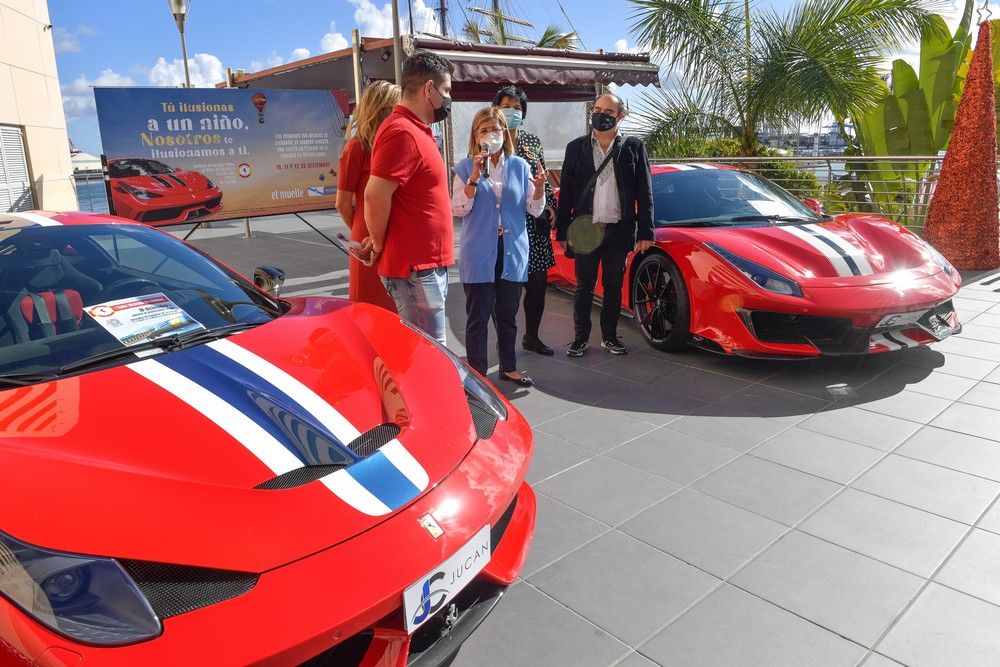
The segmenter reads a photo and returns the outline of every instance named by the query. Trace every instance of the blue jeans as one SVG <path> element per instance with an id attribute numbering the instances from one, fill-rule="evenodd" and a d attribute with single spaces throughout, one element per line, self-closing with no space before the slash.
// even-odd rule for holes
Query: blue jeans
<path id="1" fill-rule="evenodd" d="M 408 278 L 390 278 L 382 277 L 382 281 L 388 293 L 395 303 L 398 313 L 402 319 L 423 330 L 442 344 L 446 343 L 445 303 L 448 289 L 448 275 L 447 266 L 414 272 Z"/>

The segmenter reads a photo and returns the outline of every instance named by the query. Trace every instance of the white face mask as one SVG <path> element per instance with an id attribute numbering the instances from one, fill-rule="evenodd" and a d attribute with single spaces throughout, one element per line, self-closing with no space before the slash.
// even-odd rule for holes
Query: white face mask
<path id="1" fill-rule="evenodd" d="M 502 149 L 504 144 L 504 138 L 501 132 L 492 132 L 480 141 L 481 148 L 487 150 L 491 155 L 496 153 Z"/>

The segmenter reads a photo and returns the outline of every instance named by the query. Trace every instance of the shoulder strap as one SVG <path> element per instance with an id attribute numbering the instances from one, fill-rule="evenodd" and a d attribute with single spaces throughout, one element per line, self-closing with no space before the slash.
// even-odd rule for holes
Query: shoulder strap
<path id="1" fill-rule="evenodd" d="M 576 210 L 580 209 L 586 196 L 594 186 L 598 177 L 607 165 L 617 154 L 620 150 L 622 142 L 615 140 L 613 145 L 600 165 L 595 171 L 579 195 L 576 204 Z"/>

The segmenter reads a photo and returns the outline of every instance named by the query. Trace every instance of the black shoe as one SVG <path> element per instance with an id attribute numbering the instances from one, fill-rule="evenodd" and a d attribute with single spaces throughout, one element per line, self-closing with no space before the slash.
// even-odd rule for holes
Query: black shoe
<path id="1" fill-rule="evenodd" d="M 554 354 L 554 350 L 546 345 L 538 339 L 531 340 L 525 337 L 526 338 L 522 338 L 522 348 L 527 351 L 533 352 L 545 356 L 551 356 Z"/>
<path id="2" fill-rule="evenodd" d="M 581 357 L 588 348 L 589 346 L 589 342 L 585 340 L 575 340 L 570 345 L 567 351 L 567 356 L 574 357 Z"/>
<path id="3" fill-rule="evenodd" d="M 522 373 L 520 378 L 509 376 L 504 372 L 500 372 L 498 376 L 500 380 L 510 382 L 522 387 L 528 388 L 533 386 L 533 379 Z"/>
<path id="4" fill-rule="evenodd" d="M 621 338 L 616 336 L 616 337 L 604 340 L 601 345 L 602 347 L 612 354 L 617 355 L 622 355 L 627 354 L 627 350 Z"/>

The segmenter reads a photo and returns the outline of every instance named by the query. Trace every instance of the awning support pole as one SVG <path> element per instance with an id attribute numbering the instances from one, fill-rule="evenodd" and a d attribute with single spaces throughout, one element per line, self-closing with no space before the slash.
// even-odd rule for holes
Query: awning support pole
<path id="1" fill-rule="evenodd" d="M 355 105 L 359 104 L 363 89 L 362 67 L 361 58 L 361 39 L 359 30 L 355 28 L 352 31 L 352 42 L 353 74 L 355 93 Z"/>

